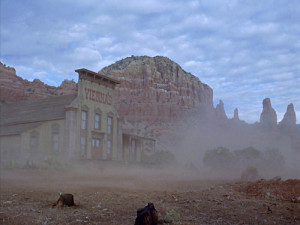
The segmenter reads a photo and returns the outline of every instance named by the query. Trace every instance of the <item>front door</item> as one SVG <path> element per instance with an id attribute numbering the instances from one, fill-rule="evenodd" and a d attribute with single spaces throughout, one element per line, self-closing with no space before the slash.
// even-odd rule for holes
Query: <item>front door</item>
<path id="1" fill-rule="evenodd" d="M 102 155 L 102 144 L 101 139 L 95 138 L 93 138 L 92 141 L 92 158 L 94 159 L 101 160 L 103 158 Z"/>

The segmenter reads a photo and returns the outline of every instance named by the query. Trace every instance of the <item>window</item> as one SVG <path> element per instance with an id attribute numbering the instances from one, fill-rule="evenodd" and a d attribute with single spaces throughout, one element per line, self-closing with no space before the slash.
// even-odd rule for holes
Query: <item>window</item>
<path id="1" fill-rule="evenodd" d="M 135 156 L 136 148 L 136 141 L 133 139 L 131 143 L 131 150 L 132 154 L 134 154 Z"/>
<path id="2" fill-rule="evenodd" d="M 38 148 L 38 133 L 35 131 L 34 131 L 30 133 L 30 149 L 32 153 L 33 153 L 37 152 Z"/>
<path id="3" fill-rule="evenodd" d="M 92 147 L 100 148 L 98 147 L 100 147 L 100 139 L 94 139 L 93 137 L 92 142 Z"/>
<path id="4" fill-rule="evenodd" d="M 81 116 L 81 129 L 85 130 L 86 128 L 87 130 L 87 111 L 82 111 Z"/>
<path id="5" fill-rule="evenodd" d="M 99 148 L 100 146 L 100 140 L 98 139 L 96 139 L 96 147 Z"/>
<path id="6" fill-rule="evenodd" d="M 80 140 L 80 148 L 81 152 L 80 150 L 80 156 L 83 158 L 87 157 L 86 156 L 86 137 L 82 136 Z"/>
<path id="7" fill-rule="evenodd" d="M 130 157 L 132 161 L 136 161 L 136 140 L 134 139 L 132 139 L 131 144 L 131 156 Z"/>
<path id="8" fill-rule="evenodd" d="M 56 124 L 53 124 L 51 128 L 52 130 L 52 150 L 55 152 L 59 151 L 59 125 L 55 123 Z"/>
<path id="9" fill-rule="evenodd" d="M 98 113 L 96 113 L 95 116 L 95 121 L 94 128 L 98 130 L 100 129 L 100 128 L 101 122 L 100 124 L 101 119 L 101 115 Z"/>
<path id="10" fill-rule="evenodd" d="M 57 152 L 58 150 L 59 152 L 59 137 L 58 133 L 53 133 L 52 135 L 52 139 L 53 151 Z"/>
<path id="11" fill-rule="evenodd" d="M 96 159 L 99 160 L 103 159 L 103 156 L 101 143 L 101 139 L 97 137 L 93 138 L 92 139 L 92 159 Z"/>
<path id="12" fill-rule="evenodd" d="M 108 135 L 112 134 L 112 117 L 109 116 L 107 119 L 107 131 Z"/>
<path id="13" fill-rule="evenodd" d="M 111 148 L 111 140 L 108 140 L 107 143 L 107 159 L 111 159 L 111 153 L 112 155 Z"/>

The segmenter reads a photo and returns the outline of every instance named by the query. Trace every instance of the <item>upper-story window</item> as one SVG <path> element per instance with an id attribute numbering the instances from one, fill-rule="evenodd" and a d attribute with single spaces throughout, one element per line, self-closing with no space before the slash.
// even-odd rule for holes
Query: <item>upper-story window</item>
<path id="1" fill-rule="evenodd" d="M 58 150 L 59 152 L 59 137 L 58 133 L 53 133 L 52 136 L 52 145 L 53 151 L 57 152 Z"/>
<path id="2" fill-rule="evenodd" d="M 102 113 L 100 109 L 98 108 L 96 108 L 94 112 L 94 129 L 96 130 L 100 130 L 101 128 L 101 113 Z"/>
<path id="3" fill-rule="evenodd" d="M 94 122 L 95 122 L 94 124 L 94 128 L 98 130 L 101 129 L 101 114 L 97 113 L 95 113 L 95 118 Z"/>
<path id="4" fill-rule="evenodd" d="M 30 133 L 30 149 L 32 153 L 34 153 L 38 151 L 38 132 L 34 131 Z"/>
<path id="5" fill-rule="evenodd" d="M 87 111 L 82 111 L 81 114 L 81 129 L 83 129 L 83 130 L 87 129 Z"/>
<path id="6" fill-rule="evenodd" d="M 108 135 L 112 134 L 112 118 L 113 117 L 109 116 L 107 118 L 107 131 Z"/>
<path id="7" fill-rule="evenodd" d="M 97 129 L 100 129 L 100 114 L 96 113 L 95 116 L 95 122 L 94 126 L 96 126 L 93 128 Z"/>
<path id="8" fill-rule="evenodd" d="M 52 130 L 52 150 L 56 152 L 59 151 L 59 125 L 55 123 L 56 124 L 53 124 L 51 128 Z"/>

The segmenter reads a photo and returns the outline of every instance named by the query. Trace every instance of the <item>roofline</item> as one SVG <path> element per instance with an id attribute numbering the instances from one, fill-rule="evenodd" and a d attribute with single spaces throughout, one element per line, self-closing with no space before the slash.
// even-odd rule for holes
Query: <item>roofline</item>
<path id="1" fill-rule="evenodd" d="M 13 102 L 9 102 L 1 104 L 0 103 L 0 107 L 4 106 L 5 107 L 15 105 L 17 105 L 21 103 L 34 102 L 36 102 L 49 99 L 50 98 L 61 98 L 69 96 L 70 98 L 70 96 L 74 96 L 74 100 L 78 95 L 76 90 L 76 93 L 64 95 L 52 96 L 48 96 L 39 98 L 29 99 L 24 99 L 17 101 Z"/>
<path id="2" fill-rule="evenodd" d="M 77 69 L 74 71 L 78 73 L 82 72 L 86 72 L 86 73 L 94 75 L 105 80 L 107 80 L 114 83 L 115 84 L 120 84 L 120 81 L 116 80 L 118 79 L 111 78 L 102 74 L 94 72 L 94 71 L 89 70 L 85 68 L 80 68 L 82 69 Z"/>
<path id="3" fill-rule="evenodd" d="M 26 124 L 39 123 L 52 121 L 61 120 L 65 119 L 65 115 L 64 117 L 58 117 L 51 119 L 42 120 L 32 121 L 34 120 L 28 121 L 15 122 L 11 123 L 3 124 L 0 125 L 1 127 L 8 126 L 22 125 Z"/>
<path id="4" fill-rule="evenodd" d="M 0 135 L 0 137 L 14 136 L 21 136 L 21 133 L 14 133 L 12 134 L 8 134 Z"/>

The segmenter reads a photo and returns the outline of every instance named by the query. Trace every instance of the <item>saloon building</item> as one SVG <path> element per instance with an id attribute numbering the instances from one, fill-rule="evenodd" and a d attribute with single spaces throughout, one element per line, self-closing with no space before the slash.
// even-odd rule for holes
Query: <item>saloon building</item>
<path id="1" fill-rule="evenodd" d="M 127 161 L 142 161 L 142 155 L 155 152 L 155 140 L 122 132 L 122 122 L 113 104 L 115 86 L 119 84 L 119 81 L 92 71 L 85 69 L 74 70 L 79 74 L 77 94 L 31 100 L 1 105 L 0 112 L 0 139 L 1 161 L 10 160 L 15 160 L 19 162 L 38 162 L 44 159 L 48 156 L 59 157 L 66 159 L 75 159 Z"/>

